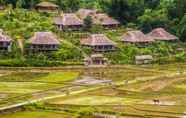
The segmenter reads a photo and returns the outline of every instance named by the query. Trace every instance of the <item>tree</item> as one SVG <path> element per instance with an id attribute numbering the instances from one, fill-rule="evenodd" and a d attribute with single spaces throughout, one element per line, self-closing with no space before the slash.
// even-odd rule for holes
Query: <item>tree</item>
<path id="1" fill-rule="evenodd" d="M 58 4 L 62 10 L 69 12 L 73 12 L 77 11 L 80 7 L 80 1 L 78 0 L 56 0 L 56 4 Z"/>
<path id="2" fill-rule="evenodd" d="M 155 10 L 150 9 L 146 9 L 144 14 L 138 18 L 139 25 L 141 29 L 145 32 L 148 32 L 157 27 L 166 27 L 164 28 L 168 27 L 169 21 L 167 14 L 167 11 L 165 9 Z"/>
<path id="3" fill-rule="evenodd" d="M 92 22 L 92 17 L 91 16 L 87 16 L 84 20 L 84 29 L 88 31 L 92 28 L 93 20 Z"/>
<path id="4" fill-rule="evenodd" d="M 185 12 L 186 14 L 186 0 L 174 0 L 171 5 L 171 6 L 168 7 L 169 15 L 171 18 L 177 18 L 181 19 L 184 15 Z"/>
<path id="5" fill-rule="evenodd" d="M 153 9 L 157 8 L 160 3 L 160 0 L 145 0 L 145 4 L 147 8 Z"/>
<path id="6" fill-rule="evenodd" d="M 186 41 L 186 13 L 178 25 L 177 29 L 177 33 L 182 41 Z"/>
<path id="7" fill-rule="evenodd" d="M 110 15 L 115 17 L 121 21 L 121 22 L 126 23 L 134 21 L 136 21 L 137 17 L 143 14 L 144 10 L 144 0 L 103 0 L 99 3 L 102 4 L 102 8 L 110 14 Z"/>

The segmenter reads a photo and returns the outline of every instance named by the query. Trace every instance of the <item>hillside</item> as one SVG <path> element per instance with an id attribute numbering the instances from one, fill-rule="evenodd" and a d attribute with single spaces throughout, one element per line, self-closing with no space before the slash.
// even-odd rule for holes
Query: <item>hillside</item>
<path id="1" fill-rule="evenodd" d="M 163 63 L 184 62 L 186 57 L 185 48 L 186 20 L 185 11 L 186 0 L 177 0 L 173 1 L 163 0 L 150 1 L 142 0 L 137 1 L 133 0 L 68 0 L 61 1 L 59 0 L 51 0 L 50 2 L 59 6 L 59 13 L 47 13 L 39 12 L 36 8 L 37 4 L 42 1 L 36 0 L 28 1 L 26 0 L 2 0 L 1 5 L 5 8 L 0 11 L 0 29 L 12 39 L 11 50 L 10 52 L 5 51 L 1 51 L 0 56 L 0 66 L 51 66 L 74 65 L 82 65 L 85 56 L 90 56 L 93 52 L 90 47 L 85 47 L 81 45 L 81 39 L 92 34 L 103 34 L 106 36 L 116 44 L 116 51 L 101 52 L 109 61 L 112 64 L 135 64 L 135 57 L 139 55 L 149 55 L 153 56 L 153 63 Z M 57 16 L 62 16 L 66 13 L 73 13 L 77 15 L 77 11 L 82 8 L 95 9 L 102 13 L 104 13 L 115 19 L 121 23 L 119 27 L 113 28 L 106 28 L 103 26 L 92 23 L 94 19 L 83 19 L 84 25 L 83 27 L 76 30 L 65 30 L 61 31 L 54 25 L 53 18 Z M 159 27 L 163 28 L 169 33 L 179 38 L 175 41 L 158 41 L 145 45 L 130 44 L 121 42 L 121 37 L 130 30 L 139 30 L 146 34 Z M 29 51 L 29 41 L 35 32 L 47 32 L 52 32 L 57 36 L 60 42 L 59 50 L 55 51 L 35 52 L 34 53 Z"/>

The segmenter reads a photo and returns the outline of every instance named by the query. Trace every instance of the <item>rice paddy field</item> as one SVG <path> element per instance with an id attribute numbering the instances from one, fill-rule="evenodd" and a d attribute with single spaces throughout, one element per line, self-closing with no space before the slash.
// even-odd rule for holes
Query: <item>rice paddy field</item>
<path id="1" fill-rule="evenodd" d="M 117 116 L 120 118 L 184 118 L 184 114 L 186 111 L 186 64 L 168 64 L 170 65 L 127 66 L 123 66 L 118 68 L 114 67 L 104 68 L 97 68 L 73 70 L 63 71 L 65 70 L 51 71 L 41 71 L 37 70 L 33 72 L 29 71 L 16 72 L 7 70 L 6 72 L 2 71 L 0 79 L 0 105 L 5 106 L 14 103 L 18 103 L 25 100 L 30 100 L 45 97 L 63 94 L 65 88 L 65 95 L 63 96 L 49 99 L 39 102 L 40 106 L 36 105 L 28 105 L 25 110 L 10 114 L 0 115 L 0 118 L 39 118 L 43 117 L 50 118 L 76 118 L 76 115 L 80 109 L 92 108 L 94 112 L 101 116 L 104 115 Z M 113 83 L 97 83 L 94 85 L 77 85 L 73 83 L 77 80 L 86 79 L 91 77 L 91 81 L 98 80 L 109 80 Z M 69 87 L 76 87 L 69 90 Z"/>

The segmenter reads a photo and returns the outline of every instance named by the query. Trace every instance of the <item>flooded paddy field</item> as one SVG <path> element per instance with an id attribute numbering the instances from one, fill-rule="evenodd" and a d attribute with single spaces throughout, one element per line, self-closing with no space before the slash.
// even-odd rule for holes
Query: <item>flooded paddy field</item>
<path id="1" fill-rule="evenodd" d="M 13 113 L 14 114 L 1 115 L 0 118 L 20 118 L 29 116 L 29 111 L 34 112 L 32 118 L 39 118 L 42 116 L 53 116 L 53 118 L 63 118 L 62 115 L 66 118 L 70 118 L 78 113 L 80 109 L 93 109 L 97 113 L 101 113 L 120 116 L 122 118 L 148 118 L 168 118 L 170 117 L 181 118 L 186 110 L 186 64 L 172 64 L 170 65 L 164 65 L 160 66 L 156 65 L 152 66 L 130 66 L 102 68 L 74 69 L 62 70 L 58 69 L 49 71 L 49 69 L 36 70 L 24 70 L 17 72 L 13 70 L 0 71 L 0 106 L 3 107 L 22 102 L 35 100 L 44 98 L 37 103 L 26 105 L 26 111 Z M 84 82 L 83 84 L 79 82 Z"/>

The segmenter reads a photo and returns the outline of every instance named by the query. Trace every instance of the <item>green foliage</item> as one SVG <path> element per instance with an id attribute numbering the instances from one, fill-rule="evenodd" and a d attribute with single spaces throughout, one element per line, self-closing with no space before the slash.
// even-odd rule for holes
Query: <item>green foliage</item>
<path id="1" fill-rule="evenodd" d="M 8 11 L 7 9 L 6 12 L 0 16 L 0 27 L 7 31 L 10 36 L 12 36 L 13 39 L 16 39 L 18 35 L 26 39 L 30 37 L 33 33 L 33 32 L 40 31 L 54 31 L 55 28 L 54 27 L 52 24 L 52 20 L 50 18 L 40 14 L 34 11 L 30 11 L 21 9 L 16 9 L 12 10 L 11 7 Z"/>
<path id="2" fill-rule="evenodd" d="M 100 11 L 104 11 L 113 17 L 117 18 L 122 23 L 126 25 L 120 29 L 112 30 L 106 30 L 100 25 L 93 25 L 93 22 L 90 16 L 84 19 L 84 31 L 74 31 L 58 32 L 60 38 L 64 40 L 59 50 L 55 52 L 39 53 L 34 54 L 27 51 L 23 56 L 17 42 L 18 39 L 24 39 L 26 50 L 28 47 L 28 39 L 32 36 L 34 32 L 41 31 L 49 31 L 56 32 L 56 29 L 53 24 L 52 19 L 53 14 L 47 14 L 39 13 L 31 9 L 38 3 L 43 0 L 0 0 L 0 4 L 6 5 L 6 10 L 0 12 L 0 26 L 6 33 L 12 37 L 13 41 L 12 48 L 12 52 L 7 53 L 1 51 L 0 54 L 1 58 L 0 65 L 7 66 L 50 66 L 70 64 L 82 64 L 83 56 L 83 51 L 87 54 L 91 54 L 91 48 L 82 48 L 80 45 L 80 39 L 87 36 L 90 33 L 106 33 L 109 38 L 118 43 L 118 49 L 114 52 L 110 52 L 105 54 L 113 64 L 124 64 L 133 63 L 135 55 L 139 55 L 148 54 L 153 55 L 157 60 L 166 61 L 184 61 L 185 57 L 185 53 L 175 51 L 178 48 L 185 48 L 179 43 L 174 43 L 176 44 L 161 42 L 157 42 L 151 45 L 140 48 L 137 45 L 121 44 L 119 37 L 126 31 L 126 27 L 128 28 L 139 29 L 146 33 L 157 27 L 162 27 L 174 34 L 177 34 L 181 41 L 186 41 L 186 17 L 185 15 L 186 11 L 185 6 L 186 0 L 49 0 L 49 2 L 57 3 L 64 12 L 74 12 L 80 8 L 95 8 Z"/>
<path id="3" fill-rule="evenodd" d="M 77 50 L 74 49 L 74 47 L 67 45 L 62 45 L 61 49 L 60 49 L 56 52 L 53 53 L 53 57 L 57 60 L 61 60 L 65 61 L 70 60 L 81 60 L 82 59 L 81 52 Z"/>
<path id="4" fill-rule="evenodd" d="M 186 13 L 178 25 L 177 30 L 178 28 L 177 33 L 182 41 L 186 41 Z"/>
<path id="5" fill-rule="evenodd" d="M 166 9 L 155 10 L 147 9 L 146 9 L 144 14 L 142 16 L 138 17 L 138 20 L 141 26 L 140 26 L 143 31 L 148 32 L 157 27 L 167 27 L 167 26 L 169 22 Z"/>
<path id="6" fill-rule="evenodd" d="M 133 21 L 136 21 L 137 17 L 143 14 L 144 8 L 144 1 L 142 0 L 102 0 L 102 3 L 104 7 L 102 8 L 106 11 L 111 15 L 115 17 L 121 21 L 121 22 L 125 23 Z"/>
<path id="7" fill-rule="evenodd" d="M 94 109 L 90 108 L 84 108 L 83 110 L 83 108 L 79 110 L 77 114 L 74 118 L 94 118 L 93 115 L 93 113 Z"/>
<path id="8" fill-rule="evenodd" d="M 90 31 L 91 27 L 92 29 L 93 21 L 91 16 L 87 16 L 84 20 L 84 30 L 89 31 Z"/>

